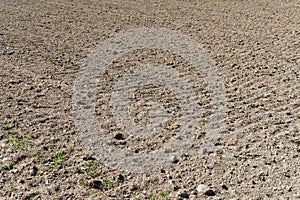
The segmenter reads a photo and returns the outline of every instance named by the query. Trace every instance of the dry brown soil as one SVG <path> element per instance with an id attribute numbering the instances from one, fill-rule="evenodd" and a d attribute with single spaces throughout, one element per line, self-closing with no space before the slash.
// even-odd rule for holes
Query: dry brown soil
<path id="1" fill-rule="evenodd" d="M 0 7 L 0 141 L 0 199 L 185 199 L 300 199 L 300 30 L 300 2 L 296 0 L 194 0 L 180 1 L 150 0 L 146 1 L 114 0 L 14 0 L 0 0 Z M 102 41 L 123 31 L 140 27 L 164 27 L 186 34 L 201 44 L 209 55 L 215 62 L 225 85 L 228 110 L 224 129 L 212 153 L 208 157 L 199 158 L 196 153 L 202 144 L 205 128 L 199 132 L 190 149 L 178 161 L 148 174 L 138 174 L 117 171 L 105 165 L 86 148 L 78 136 L 71 111 L 72 107 L 73 84 L 79 70 L 88 54 Z M 185 69 L 186 63 L 181 57 L 157 50 L 144 49 L 123 56 L 110 66 L 104 84 L 99 89 L 97 108 L 99 119 L 106 121 L 107 133 L 119 148 L 140 149 L 146 152 L 160 147 L 173 135 L 167 131 L 162 137 L 156 136 L 151 140 L 146 140 L 143 144 L 127 137 L 126 133 L 122 133 L 124 138 L 114 139 L 117 129 L 106 105 L 114 82 L 126 67 L 131 67 L 140 62 L 166 62 L 178 69 Z M 204 128 L 210 114 L 209 93 L 201 79 L 191 79 L 197 84 L 197 94 L 204 112 L 203 123 Z M 163 102 L 166 97 L 171 103 L 170 111 L 176 113 L 176 100 L 166 89 L 165 94 L 154 95 L 160 88 L 145 88 L 147 96 L 153 96 L 155 101 Z M 132 105 L 130 109 L 138 124 L 148 123 L 143 108 Z M 176 127 L 176 115 L 170 122 L 170 132 Z M 211 189 L 196 191 L 200 183 Z M 144 97 L 142 92 L 136 92 L 139 100 Z M 185 75 L 194 77 L 187 69 Z"/>

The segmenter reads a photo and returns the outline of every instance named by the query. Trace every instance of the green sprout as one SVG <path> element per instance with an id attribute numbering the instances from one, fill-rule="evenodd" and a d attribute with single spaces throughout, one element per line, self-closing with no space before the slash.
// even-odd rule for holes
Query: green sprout
<path id="1" fill-rule="evenodd" d="M 5 130 L 9 130 L 12 129 L 12 125 L 10 124 L 6 124 L 4 128 Z"/>
<path id="2" fill-rule="evenodd" d="M 152 193 L 149 198 L 149 200 L 157 200 L 157 196 L 156 195 L 152 195 Z"/>
<path id="3" fill-rule="evenodd" d="M 57 153 L 59 154 L 55 154 L 53 157 L 53 163 L 56 167 L 58 161 L 63 161 L 65 158 L 63 154 L 61 153 Z"/>
<path id="4" fill-rule="evenodd" d="M 163 198 L 164 197 L 168 196 L 168 192 L 164 191 L 161 191 L 160 194 Z"/>
<path id="5" fill-rule="evenodd" d="M 234 158 L 235 156 L 236 158 L 240 156 L 239 155 L 237 152 L 235 152 L 232 154 Z"/>
<path id="6" fill-rule="evenodd" d="M 103 178 L 105 179 L 101 179 L 102 184 L 105 188 L 109 188 L 109 187 L 114 185 L 114 182 L 111 180 L 107 178 Z"/>
<path id="7" fill-rule="evenodd" d="M 13 138 L 9 140 L 9 144 L 13 145 L 14 147 L 19 149 L 23 151 L 27 148 L 25 146 L 22 141 L 21 143 L 17 138 Z"/>
<path id="8" fill-rule="evenodd" d="M 91 161 L 89 162 L 84 161 L 84 165 L 87 167 L 83 170 L 87 173 L 85 174 L 88 174 L 93 171 L 94 167 L 93 168 L 93 163 Z"/>

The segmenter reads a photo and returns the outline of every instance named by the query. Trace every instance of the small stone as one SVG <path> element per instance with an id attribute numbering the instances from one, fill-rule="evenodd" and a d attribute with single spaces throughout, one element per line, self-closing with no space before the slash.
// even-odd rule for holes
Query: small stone
<path id="1" fill-rule="evenodd" d="M 222 189 L 227 190 L 228 190 L 228 187 L 224 184 L 221 185 Z"/>
<path id="2" fill-rule="evenodd" d="M 10 172 L 14 174 L 18 173 L 18 169 L 14 169 L 10 170 Z"/>
<path id="3" fill-rule="evenodd" d="M 100 180 L 94 180 L 90 182 L 90 187 L 94 189 L 102 189 L 103 188 L 102 183 Z"/>
<path id="4" fill-rule="evenodd" d="M 117 177 L 118 182 L 124 182 L 125 180 L 124 176 L 121 174 L 119 174 L 118 179 Z"/>
<path id="5" fill-rule="evenodd" d="M 8 50 L 7 55 L 13 55 L 14 53 L 14 51 L 9 51 Z"/>
<path id="6" fill-rule="evenodd" d="M 24 184 L 26 182 L 24 181 L 26 180 L 22 179 L 18 181 L 20 182 L 18 183 Z"/>
<path id="7" fill-rule="evenodd" d="M 173 163 L 178 163 L 179 162 L 178 158 L 174 155 L 175 156 L 171 156 L 170 161 Z"/>
<path id="8" fill-rule="evenodd" d="M 115 139 L 120 140 L 124 140 L 125 139 L 122 133 L 117 133 L 114 137 Z"/>
<path id="9" fill-rule="evenodd" d="M 210 188 L 206 185 L 202 184 L 200 184 L 199 186 L 198 184 L 197 191 L 197 192 L 202 193 L 203 193 Z"/>
<path id="10" fill-rule="evenodd" d="M 140 154 L 145 152 L 141 149 L 137 149 L 136 148 L 135 153 L 139 153 Z"/>
<path id="11" fill-rule="evenodd" d="M 198 184 L 197 190 L 198 192 L 207 196 L 215 196 L 216 194 L 213 190 L 206 185 L 202 184 L 200 184 L 199 186 Z"/>
<path id="12" fill-rule="evenodd" d="M 132 184 L 131 189 L 129 190 L 134 191 L 135 191 L 139 189 L 139 186 L 136 184 Z"/>
<path id="13" fill-rule="evenodd" d="M 92 161 L 97 159 L 91 155 L 85 155 L 83 158 L 84 161 Z"/>
<path id="14" fill-rule="evenodd" d="M 33 166 L 33 168 L 29 170 L 29 172 L 31 176 L 35 176 L 37 174 L 38 170 L 39 169 L 35 166 Z"/>
<path id="15" fill-rule="evenodd" d="M 178 195 L 180 198 L 184 198 L 188 199 L 189 197 L 189 195 L 187 191 L 180 191 L 179 190 Z"/>
<path id="16" fill-rule="evenodd" d="M 212 189 L 208 189 L 210 190 L 207 190 L 204 194 L 207 196 L 215 196 L 216 194 Z"/>

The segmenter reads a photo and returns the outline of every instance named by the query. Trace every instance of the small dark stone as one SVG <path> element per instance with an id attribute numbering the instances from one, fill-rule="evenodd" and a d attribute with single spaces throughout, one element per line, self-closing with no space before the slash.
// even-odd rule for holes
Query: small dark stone
<path id="1" fill-rule="evenodd" d="M 86 161 L 91 161 L 96 160 L 96 158 L 90 155 L 87 155 L 83 157 L 83 160 Z"/>
<path id="2" fill-rule="evenodd" d="M 221 187 L 223 188 L 221 189 L 228 190 L 228 187 L 224 184 L 223 183 Z"/>
<path id="3" fill-rule="evenodd" d="M 24 198 L 24 200 L 28 200 L 32 199 L 35 195 L 35 193 L 29 193 L 31 194 L 27 194 Z"/>
<path id="4" fill-rule="evenodd" d="M 7 55 L 13 55 L 14 53 L 14 51 L 9 51 L 8 50 Z"/>
<path id="5" fill-rule="evenodd" d="M 179 196 L 182 198 L 189 198 L 189 195 L 187 191 L 182 191 L 184 192 L 181 192 Z"/>
<path id="6" fill-rule="evenodd" d="M 117 133 L 114 137 L 115 139 L 120 140 L 124 140 L 125 139 L 122 133 Z"/>
<path id="7" fill-rule="evenodd" d="M 35 176 L 37 175 L 38 169 L 36 166 L 33 166 L 32 171 L 32 175 Z"/>
<path id="8" fill-rule="evenodd" d="M 216 194 L 212 189 L 208 189 L 210 190 L 207 190 L 204 194 L 207 196 L 215 196 Z"/>
<path id="9" fill-rule="evenodd" d="M 94 188 L 95 189 L 102 189 L 103 188 L 102 183 L 100 180 L 94 180 L 90 183 L 90 187 Z"/>
<path id="10" fill-rule="evenodd" d="M 162 168 L 160 172 L 162 173 L 165 173 L 165 170 L 163 169 Z"/>
<path id="11" fill-rule="evenodd" d="M 139 186 L 135 184 L 133 184 L 131 188 L 131 191 L 135 191 L 139 189 Z"/>
<path id="12" fill-rule="evenodd" d="M 180 189 L 180 187 L 176 185 L 174 187 L 174 191 L 176 191 Z"/>
<path id="13" fill-rule="evenodd" d="M 142 153 L 144 151 L 141 149 L 137 149 L 136 148 L 135 153 Z"/>
<path id="14" fill-rule="evenodd" d="M 119 173 L 118 179 L 117 177 L 118 182 L 124 182 L 125 180 L 124 176 L 120 174 Z"/>
<path id="15" fill-rule="evenodd" d="M 55 189 L 54 190 L 57 192 L 61 189 L 59 188 L 61 187 L 57 186 L 53 188 Z"/>

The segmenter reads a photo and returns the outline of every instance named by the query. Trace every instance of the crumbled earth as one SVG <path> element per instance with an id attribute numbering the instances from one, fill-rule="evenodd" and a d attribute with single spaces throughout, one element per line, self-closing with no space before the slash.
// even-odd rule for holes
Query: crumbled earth
<path id="1" fill-rule="evenodd" d="M 296 0 L 197 0 L 179 1 L 151 0 L 147 1 L 113 0 L 57 0 L 53 1 L 17 0 L 1 0 L 0 5 L 0 159 L 0 199 L 177 199 L 300 199 L 300 25 L 300 2 Z M 129 137 L 127 133 L 120 132 L 110 112 L 108 104 L 113 84 L 124 71 L 140 63 L 152 62 L 172 65 L 192 82 L 201 106 L 201 131 L 197 132 L 190 149 L 173 162 L 157 171 L 141 174 L 115 170 L 103 162 L 87 148 L 78 135 L 72 113 L 73 84 L 79 70 L 89 53 L 95 49 L 100 42 L 121 32 L 138 27 L 164 27 L 186 34 L 201 44 L 210 57 L 214 60 L 225 86 L 227 102 L 227 115 L 224 128 L 213 150 L 208 156 L 199 158 L 198 153 L 204 141 L 208 119 L 211 114 L 210 101 L 210 93 L 202 79 L 193 73 L 193 69 L 182 57 L 159 50 L 144 49 L 129 53 L 121 57 L 108 67 L 107 74 L 98 89 L 96 110 L 99 121 L 105 122 L 103 126 L 108 136 L 117 147 L 138 153 L 146 153 L 162 147 L 176 132 L 178 112 L 178 103 L 173 95 L 166 87 L 148 86 L 136 92 L 134 101 L 130 107 L 131 115 L 137 123 L 144 125 L 148 123 L 144 97 L 153 97 L 152 102 L 162 103 L 171 114 L 168 126 L 162 133 L 142 142 Z"/>

